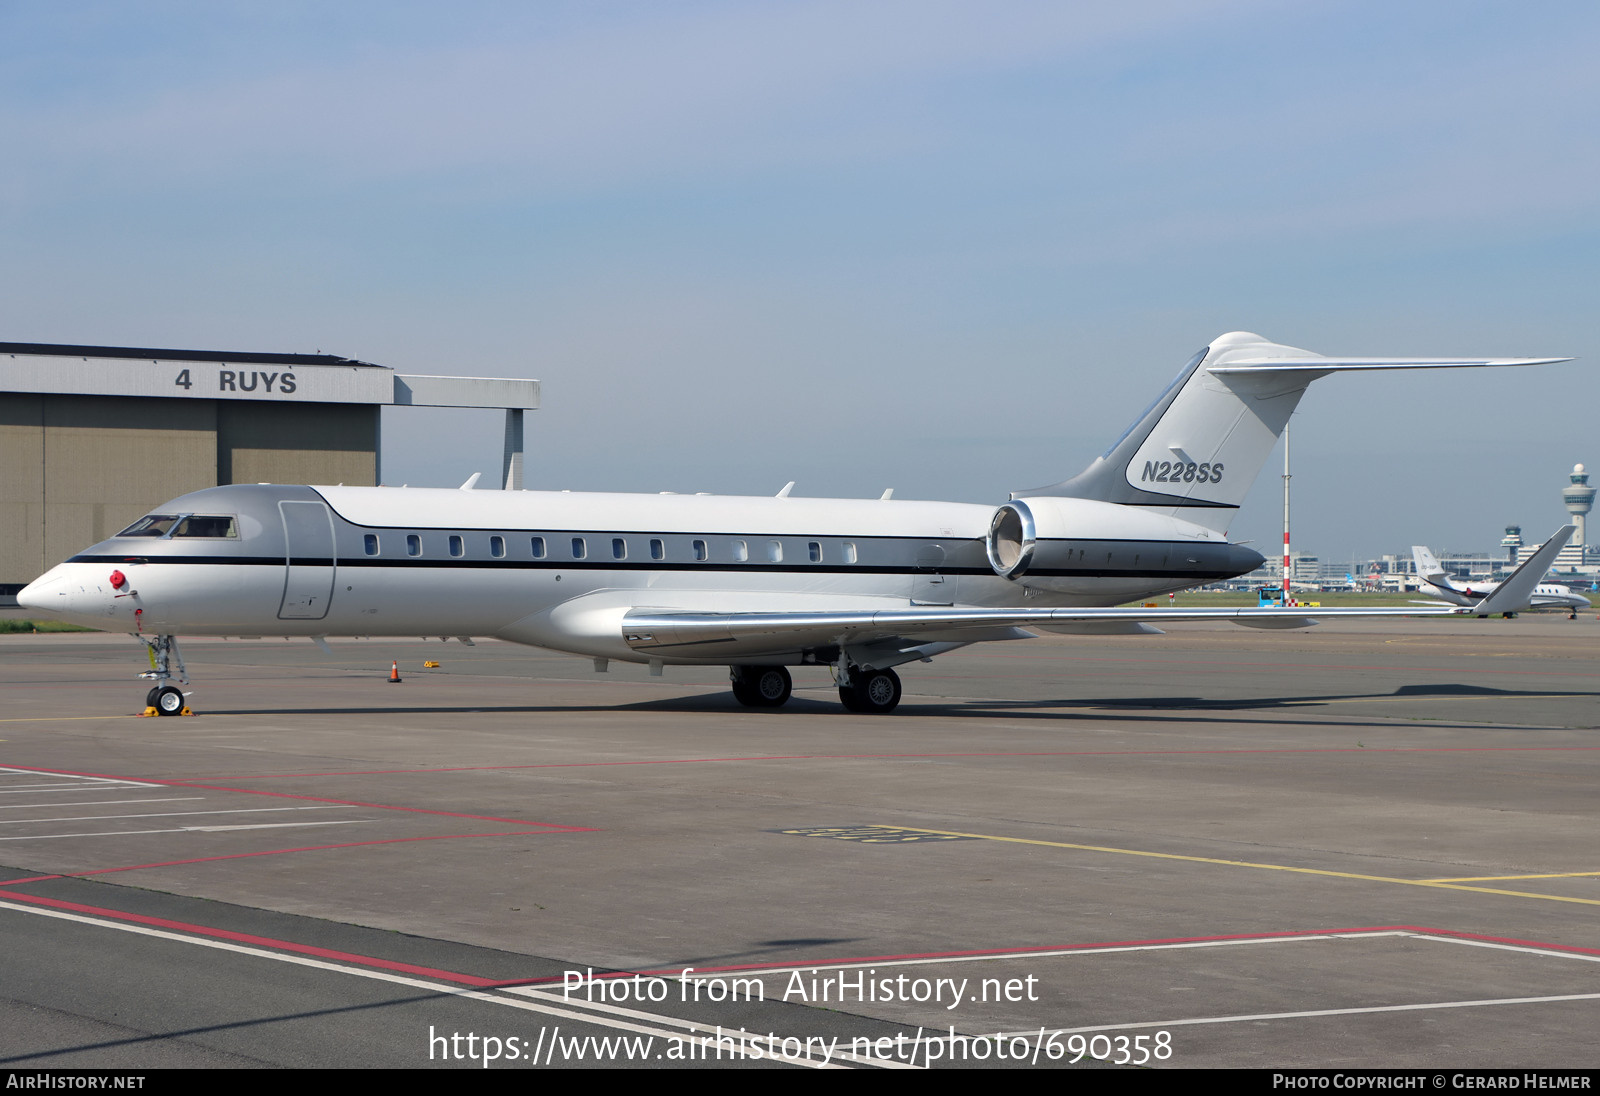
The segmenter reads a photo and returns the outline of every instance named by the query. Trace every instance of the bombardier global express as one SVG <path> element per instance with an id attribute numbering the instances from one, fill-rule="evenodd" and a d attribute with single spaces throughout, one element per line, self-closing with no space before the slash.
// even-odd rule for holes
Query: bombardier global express
<path id="1" fill-rule="evenodd" d="M 151 649 L 149 705 L 165 716 L 184 709 L 188 682 L 177 635 L 379 636 L 485 636 L 588 656 L 601 671 L 614 659 L 651 665 L 728 665 L 735 697 L 749 707 L 777 707 L 791 696 L 791 666 L 831 669 L 842 703 L 853 712 L 889 713 L 902 697 L 896 667 L 981 641 L 1028 638 L 1030 628 L 1091 634 L 1154 632 L 1153 622 L 1220 618 L 1255 627 L 1301 627 L 1314 623 L 1303 609 L 1156 609 L 1113 606 L 1250 572 L 1262 555 L 1226 540 L 1229 523 L 1310 381 L 1341 371 L 1540 364 L 1561 358 L 1329 358 L 1234 331 L 1205 346 L 1120 437 L 1081 474 L 1058 484 L 1014 493 L 999 506 L 925 501 L 751 497 L 258 485 L 221 486 L 184 495 L 52 569 L 18 594 L 23 606 L 103 630 L 129 632 Z M 1432 610 L 1488 615 L 1543 575 L 1525 567 L 1473 608 Z M 1316 616 L 1426 614 L 1430 609 L 1331 609 Z"/>

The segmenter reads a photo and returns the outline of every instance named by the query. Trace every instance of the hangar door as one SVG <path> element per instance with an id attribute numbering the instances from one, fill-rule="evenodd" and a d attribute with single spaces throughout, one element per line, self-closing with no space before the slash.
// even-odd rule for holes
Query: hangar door
<path id="1" fill-rule="evenodd" d="M 334 533 L 329 507 L 323 502 L 279 501 L 279 506 L 285 529 L 287 548 L 285 590 L 278 614 L 279 619 L 318 620 L 327 616 L 335 575 Z"/>

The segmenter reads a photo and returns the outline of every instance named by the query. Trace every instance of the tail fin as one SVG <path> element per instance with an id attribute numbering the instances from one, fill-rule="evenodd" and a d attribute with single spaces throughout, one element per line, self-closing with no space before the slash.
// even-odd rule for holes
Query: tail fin
<path id="1" fill-rule="evenodd" d="M 1412 546 L 1413 557 L 1417 575 L 1435 585 L 1446 586 L 1446 573 L 1428 547 L 1422 546 Z"/>
<path id="2" fill-rule="evenodd" d="M 1056 485 L 1013 493 L 1012 498 L 1037 495 L 1073 497 L 1154 508 L 1224 533 L 1310 382 L 1334 372 L 1360 370 L 1525 365 L 1563 361 L 1568 359 L 1464 358 L 1328 358 L 1271 342 L 1249 332 L 1232 332 L 1218 338 L 1191 359 L 1177 377 L 1108 450 L 1079 475 Z"/>

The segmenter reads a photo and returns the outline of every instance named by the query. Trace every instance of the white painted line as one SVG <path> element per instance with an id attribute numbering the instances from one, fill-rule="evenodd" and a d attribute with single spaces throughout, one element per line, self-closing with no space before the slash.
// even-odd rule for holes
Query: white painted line
<path id="1" fill-rule="evenodd" d="M 140 799 L 101 801 L 88 801 L 64 803 L 38 804 L 0 804 L 0 810 L 9 809 L 28 809 L 32 808 L 51 809 L 58 807 L 81 806 L 118 805 L 138 803 L 156 803 L 190 801 L 199 801 L 207 797 L 179 797 L 156 799 Z"/>
<path id="2" fill-rule="evenodd" d="M 611 1028 L 678 1040 L 683 1038 L 678 1032 L 611 1019 L 490 993 L 377 970 L 361 968 L 217 940 L 213 940 L 73 913 L 0 901 L 0 908 L 205 947 L 416 988 L 440 994 L 461 997 Z M 845 1068 L 807 1060 L 796 1060 L 792 1064 L 814 1068 Z"/>
<path id="3" fill-rule="evenodd" d="M 57 783 L 30 785 L 20 785 L 8 784 L 7 788 L 93 786 L 166 787 L 161 784 L 139 782 L 126 779 L 73 774 L 65 774 L 15 767 L 0 767 L 0 773 L 10 773 L 20 776 L 56 778 Z"/>
<path id="4" fill-rule="evenodd" d="M 24 841 L 86 837 L 146 835 L 168 833 L 216 832 L 236 829 L 293 828 L 369 823 L 372 819 L 352 819 L 323 822 L 310 822 L 267 824 L 253 826 L 181 827 L 140 831 L 109 831 L 99 832 L 32 835 L 13 837 L 0 837 L 0 842 Z"/>
<path id="5" fill-rule="evenodd" d="M 200 812 L 171 812 L 149 813 L 103 816 L 78 816 L 30 819 L 17 819 L 0 821 L 0 825 L 22 824 L 63 821 L 98 820 L 116 820 L 134 818 L 158 818 L 243 813 L 263 813 L 293 811 L 338 809 L 347 807 L 347 804 L 267 808 L 230 809 Z"/>
<path id="6" fill-rule="evenodd" d="M 1065 1034 L 1232 1023 L 1383 1013 L 1592 1000 L 1600 1000 L 1600 993 L 1436 1002 L 1261 1014 L 1176 1019 L 1157 1022 L 1137 1022 L 1055 1029 L 1055 1034 Z M 999 1034 L 1000 1038 L 1033 1037 L 1038 1034 L 1036 1030 Z"/>
<path id="7" fill-rule="evenodd" d="M 371 819 L 352 819 L 323 822 L 279 823 L 208 826 L 190 826 L 182 827 L 180 832 L 222 832 L 242 830 L 252 830 L 352 824 L 363 824 L 375 821 Z"/>
<path id="8" fill-rule="evenodd" d="M 1502 950 L 1591 962 L 1600 963 L 1600 955 L 1588 955 L 1529 945 L 1517 945 L 1497 942 L 1447 937 L 1425 934 L 1413 934 L 1414 938 L 1436 942 L 1470 946 L 1498 950 Z"/>
<path id="9" fill-rule="evenodd" d="M 44 790 L 76 790 L 80 791 L 103 788 L 151 788 L 166 789 L 167 785 L 125 781 L 98 781 L 92 782 L 76 781 L 68 783 L 21 785 L 8 785 L 0 790 L 0 794 L 21 794 L 25 792 Z"/>
<path id="10" fill-rule="evenodd" d="M 711 1034 L 703 1024 L 674 1017 L 650 1013 L 605 1002 L 574 1000 L 568 996 L 551 991 L 532 987 L 505 987 L 502 992 L 516 994 L 569 1007 L 626 1017 L 645 1019 L 675 1026 L 696 1035 L 706 1036 Z M 847 1051 L 835 1051 L 831 1057 L 885 1068 L 908 1069 L 919 1068 L 912 1064 L 851 1053 Z"/>

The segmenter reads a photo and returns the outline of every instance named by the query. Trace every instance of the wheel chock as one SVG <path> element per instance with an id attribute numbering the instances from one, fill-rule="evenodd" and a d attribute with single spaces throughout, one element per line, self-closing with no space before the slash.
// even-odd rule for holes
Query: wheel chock
<path id="1" fill-rule="evenodd" d="M 425 668 L 439 668 L 441 664 L 439 661 L 425 661 L 423 664 Z"/>
<path id="2" fill-rule="evenodd" d="M 158 717 L 160 712 L 153 706 L 148 706 L 138 715 L 141 717 Z"/>
<path id="3" fill-rule="evenodd" d="M 190 707 L 186 706 L 182 708 L 179 714 L 181 716 L 193 716 L 196 714 Z"/>

